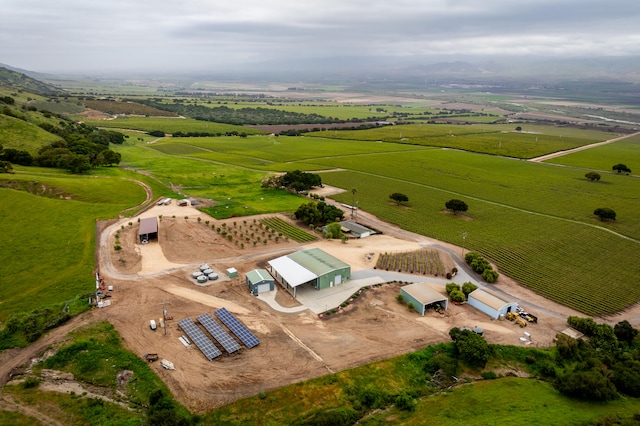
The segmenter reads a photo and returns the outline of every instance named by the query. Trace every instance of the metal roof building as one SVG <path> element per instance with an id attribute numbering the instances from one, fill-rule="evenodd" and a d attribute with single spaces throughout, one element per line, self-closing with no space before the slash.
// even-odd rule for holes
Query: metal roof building
<path id="1" fill-rule="evenodd" d="M 274 278 L 270 275 L 268 271 L 264 269 L 254 269 L 246 274 L 246 283 L 249 289 L 252 294 L 257 294 L 274 290 Z"/>
<path id="2" fill-rule="evenodd" d="M 508 301 L 501 298 L 482 289 L 477 289 L 468 294 L 468 304 L 488 315 L 494 319 L 498 319 L 502 316 L 506 316 L 507 312 L 515 311 L 518 303 L 514 301 Z"/>
<path id="3" fill-rule="evenodd" d="M 419 313 L 424 316 L 425 312 L 428 307 L 437 303 L 441 305 L 443 309 L 447 310 L 448 300 L 447 296 L 442 294 L 435 289 L 428 283 L 416 283 L 414 284 L 407 285 L 401 288 L 401 295 L 403 296 L 403 300 L 408 303 L 412 303 L 415 310 Z"/>
<path id="4" fill-rule="evenodd" d="M 350 279 L 351 270 L 349 265 L 321 250 L 317 248 L 312 248 L 296 252 L 267 262 L 269 271 L 273 277 L 295 296 L 297 287 L 304 284 L 311 284 L 316 290 L 332 287 Z"/>
<path id="5" fill-rule="evenodd" d="M 158 222 L 157 217 L 150 217 L 146 218 L 140 219 L 139 224 L 139 233 L 138 231 L 139 238 L 142 243 L 145 243 L 152 239 L 158 239 Z"/>
<path id="6" fill-rule="evenodd" d="M 370 229 L 351 220 L 347 220 L 340 223 L 343 228 L 343 232 L 347 231 L 357 238 L 364 238 L 376 233 L 376 232 Z"/>

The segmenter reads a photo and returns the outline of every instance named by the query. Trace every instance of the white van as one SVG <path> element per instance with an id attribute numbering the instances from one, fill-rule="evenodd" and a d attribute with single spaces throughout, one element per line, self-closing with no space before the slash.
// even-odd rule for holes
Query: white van
<path id="1" fill-rule="evenodd" d="M 155 320 L 151 319 L 153 320 L 150 320 L 150 329 L 155 331 L 156 329 L 156 324 Z"/>

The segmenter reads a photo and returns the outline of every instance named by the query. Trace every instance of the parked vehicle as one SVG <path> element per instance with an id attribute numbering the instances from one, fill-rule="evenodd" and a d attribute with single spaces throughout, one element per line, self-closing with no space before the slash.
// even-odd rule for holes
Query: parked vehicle
<path id="1" fill-rule="evenodd" d="M 157 327 L 156 324 L 155 320 L 151 319 L 153 320 L 150 320 L 150 329 L 154 331 L 155 331 Z"/>

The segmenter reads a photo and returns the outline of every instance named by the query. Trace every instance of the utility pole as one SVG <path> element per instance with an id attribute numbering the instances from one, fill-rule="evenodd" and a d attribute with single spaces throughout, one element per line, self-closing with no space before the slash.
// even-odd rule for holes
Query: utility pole
<path id="1" fill-rule="evenodd" d="M 167 331 L 167 311 L 165 308 L 165 304 L 169 304 L 169 302 L 162 301 L 161 303 L 163 310 L 162 317 L 164 325 L 164 334 L 166 337 Z"/>

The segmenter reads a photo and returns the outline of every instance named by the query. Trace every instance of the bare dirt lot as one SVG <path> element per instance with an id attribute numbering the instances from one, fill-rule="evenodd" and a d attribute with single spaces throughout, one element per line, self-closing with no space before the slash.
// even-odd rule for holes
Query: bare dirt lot
<path id="1" fill-rule="evenodd" d="M 99 260 L 100 272 L 107 284 L 114 286 L 111 307 L 97 310 L 94 317 L 105 318 L 114 324 L 130 350 L 139 354 L 154 352 L 175 363 L 176 371 L 163 370 L 158 363 L 151 364 L 180 401 L 191 410 L 202 412 L 262 391 L 416 350 L 431 344 L 449 340 L 448 331 L 455 326 L 481 326 L 485 331 L 485 338 L 491 343 L 518 344 L 524 330 L 508 321 L 495 321 L 467 305 L 451 305 L 444 316 L 430 311 L 423 318 L 395 300 L 401 284 L 385 284 L 367 290 L 351 304 L 334 315 L 320 317 L 308 310 L 293 314 L 279 312 L 250 294 L 244 282 L 244 272 L 264 265 L 266 261 L 304 247 L 294 242 L 283 241 L 242 248 L 221 237 L 212 227 L 253 222 L 253 217 L 217 221 L 192 208 L 172 206 L 154 206 L 140 217 L 163 215 L 159 225 L 159 240 L 137 245 L 137 220 L 124 219 L 103 231 L 100 238 Z M 195 346 L 186 349 L 177 339 L 183 334 L 176 322 L 186 317 L 192 318 L 224 306 L 246 324 L 262 342 L 256 347 L 208 361 Z M 351 265 L 354 271 L 371 268 L 376 261 L 369 256 L 384 251 L 417 249 L 433 241 L 400 230 L 387 224 L 382 235 L 342 243 L 320 239 L 308 245 L 322 248 Z M 533 310 L 540 322 L 526 328 L 532 335 L 532 345 L 549 346 L 558 332 L 565 328 L 565 314 L 575 314 L 532 294 L 504 277 L 500 286 L 520 299 L 532 298 L 537 306 L 545 306 L 540 312 Z M 204 262 L 220 273 L 220 279 L 200 286 L 190 276 Z M 172 318 L 165 329 L 149 330 L 149 319 L 160 320 L 163 304 Z M 288 293 L 277 286 L 277 299 L 285 306 L 297 305 Z M 223 272 L 232 266 L 240 272 L 239 278 L 228 279 Z M 116 232 L 122 249 L 114 251 Z M 369 218 L 379 229 L 384 225 Z M 359 213 L 363 222 L 367 220 L 365 213 Z"/>

